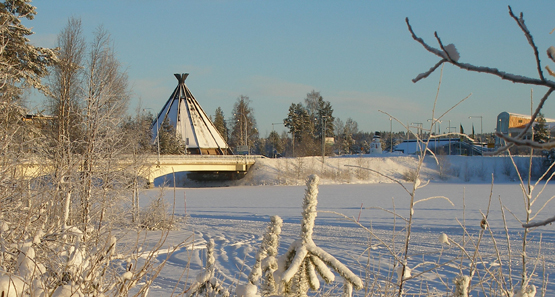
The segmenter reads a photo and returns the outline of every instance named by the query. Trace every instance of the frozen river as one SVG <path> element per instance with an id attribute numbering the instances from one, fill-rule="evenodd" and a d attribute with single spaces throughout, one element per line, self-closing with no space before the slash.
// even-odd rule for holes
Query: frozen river
<path id="1" fill-rule="evenodd" d="M 517 219 L 525 219 L 523 195 L 519 184 L 513 183 L 496 184 L 492 189 L 491 184 L 443 183 L 432 183 L 416 191 L 415 201 L 424 200 L 415 205 L 408 267 L 414 267 L 413 274 L 423 273 L 409 282 L 409 292 L 422 291 L 422 286 L 427 286 L 426 292 L 452 290 L 452 278 L 456 275 L 469 273 L 469 263 L 460 247 L 464 247 L 466 253 L 473 255 L 480 232 L 480 222 L 489 209 L 488 220 L 492 232 L 485 232 L 479 248 L 478 273 L 484 278 L 502 264 L 505 282 L 517 286 L 521 267 L 519 253 L 522 247 L 522 229 Z M 292 241 L 299 238 L 302 200 L 306 186 L 257 186 L 253 187 L 192 188 L 166 189 L 163 195 L 169 205 L 175 203 L 175 214 L 187 218 L 186 223 L 180 230 L 171 232 L 167 242 L 171 244 L 188 238 L 189 243 L 195 243 L 196 249 L 181 248 L 172 255 L 151 291 L 166 296 L 183 291 L 190 283 L 203 265 L 204 247 L 207 240 L 214 238 L 217 275 L 232 291 L 237 284 L 245 283 L 266 227 L 272 215 L 279 215 L 284 221 L 279 254 L 286 251 Z M 389 282 L 395 282 L 393 253 L 397 256 L 403 254 L 406 225 L 403 219 L 409 217 L 410 196 L 399 184 L 383 184 L 322 185 L 319 189 L 318 215 L 314 232 L 315 243 L 345 264 L 369 284 L 378 284 L 383 287 Z M 536 262 L 537 271 L 533 281 L 540 288 L 544 266 L 548 273 L 555 272 L 553 227 L 549 225 L 532 231 L 528 252 L 530 259 L 536 259 L 541 235 L 541 261 L 529 260 L 531 270 Z M 555 185 L 548 185 L 533 206 L 533 214 L 555 193 Z M 142 207 L 160 194 L 159 188 L 142 192 Z M 461 246 L 441 245 L 438 239 L 441 233 L 445 233 Z M 540 220 L 553 216 L 555 208 L 549 204 L 535 219 Z M 510 238 L 507 242 L 503 218 L 500 201 L 503 205 Z M 475 276 L 475 297 L 485 290 Z M 327 211 L 338 212 L 361 223 L 366 229 L 338 215 Z M 333 285 L 342 286 L 338 277 L 335 283 L 320 290 L 334 290 Z M 512 275 L 507 270 L 510 255 Z M 359 291 L 355 295 L 364 296 L 365 292 Z M 409 192 L 413 185 L 405 184 Z M 511 246 L 511 254 L 507 248 L 508 241 Z M 166 259 L 162 253 L 158 259 Z M 431 269 L 436 265 L 442 265 L 436 269 Z M 394 220 L 393 211 L 398 215 Z M 538 185 L 535 191 L 541 192 Z"/>

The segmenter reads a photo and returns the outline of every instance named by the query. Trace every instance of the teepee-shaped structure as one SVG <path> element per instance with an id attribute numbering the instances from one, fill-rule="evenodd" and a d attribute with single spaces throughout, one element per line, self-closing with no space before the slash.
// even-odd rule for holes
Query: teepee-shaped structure
<path id="1" fill-rule="evenodd" d="M 186 85 L 185 80 L 189 74 L 174 74 L 178 81 L 178 85 L 152 124 L 153 136 L 155 140 L 159 130 L 166 119 L 171 125 L 175 127 L 176 136 L 182 138 L 186 148 L 187 154 L 216 155 L 227 155 L 232 153 L 226 142 Z"/>

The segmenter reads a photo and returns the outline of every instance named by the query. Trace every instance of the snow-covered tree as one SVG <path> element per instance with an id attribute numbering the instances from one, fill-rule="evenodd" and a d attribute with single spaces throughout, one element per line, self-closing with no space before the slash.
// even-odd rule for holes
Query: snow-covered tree
<path id="1" fill-rule="evenodd" d="M 157 139 L 161 155 L 174 155 L 185 154 L 185 145 L 182 139 L 176 135 L 175 128 L 170 122 L 168 118 L 166 118 L 160 127 L 158 135 L 158 139 Z"/>
<path id="2" fill-rule="evenodd" d="M 228 141 L 228 129 L 223 111 L 220 106 L 218 107 L 215 112 L 214 118 L 213 123 L 214 121 L 214 125 L 226 142 Z"/>
<path id="3" fill-rule="evenodd" d="M 253 108 L 250 106 L 251 102 L 250 98 L 247 96 L 241 95 L 234 104 L 233 111 L 233 123 L 231 126 L 231 133 L 229 141 L 230 145 L 235 147 L 240 146 L 248 146 L 249 150 L 255 146 L 255 143 L 258 139 L 258 133 L 256 121 Z"/>
<path id="4" fill-rule="evenodd" d="M 224 285 L 214 277 L 215 269 L 214 244 L 214 240 L 210 239 L 206 246 L 206 262 L 205 267 L 196 277 L 196 281 L 188 288 L 186 292 L 186 296 L 203 296 L 204 294 L 207 296 L 219 296 L 226 297 L 230 295 L 227 289 L 222 286 Z"/>
<path id="5" fill-rule="evenodd" d="M 0 93 L 3 102 L 10 101 L 8 102 L 18 101 L 25 88 L 32 87 L 45 92 L 48 92 L 46 87 L 41 83 L 41 78 L 47 74 L 48 70 L 48 66 L 53 64 L 56 60 L 56 56 L 53 50 L 39 47 L 31 45 L 27 37 L 33 34 L 30 28 L 25 27 L 21 22 L 21 19 L 33 20 L 36 14 L 36 7 L 32 6 L 30 0 L 11 0 L 0 2 L 0 70 Z"/>
<path id="6" fill-rule="evenodd" d="M 536 121 L 537 123 L 533 126 L 534 136 L 533 140 L 540 143 L 544 143 L 550 140 L 550 132 L 547 125 L 546 120 L 543 114 L 539 113 Z"/>
<path id="7" fill-rule="evenodd" d="M 312 238 L 314 225 L 317 214 L 316 210 L 317 202 L 319 177 L 316 175 L 310 175 L 307 180 L 307 186 L 303 203 L 303 208 L 301 226 L 301 238 L 293 242 L 286 253 L 280 258 L 279 269 L 283 286 L 283 294 L 286 296 L 306 296 L 309 289 L 318 290 L 320 286 L 320 282 L 317 275 L 320 275 L 326 283 L 334 282 L 335 276 L 330 267 L 338 273 L 344 280 L 344 291 L 343 296 L 351 296 L 353 287 L 358 290 L 362 288 L 363 284 L 360 278 L 334 257 L 316 245 Z"/>
<path id="8" fill-rule="evenodd" d="M 238 297 L 255 297 L 260 296 L 257 292 L 257 286 L 260 279 L 263 279 L 260 285 L 262 296 L 270 296 L 277 293 L 278 285 L 274 277 L 274 272 L 278 269 L 277 256 L 279 245 L 279 241 L 283 220 L 277 215 L 271 217 L 271 221 L 268 226 L 260 247 L 256 255 L 256 261 L 249 275 L 247 284 L 238 286 L 236 292 Z"/>

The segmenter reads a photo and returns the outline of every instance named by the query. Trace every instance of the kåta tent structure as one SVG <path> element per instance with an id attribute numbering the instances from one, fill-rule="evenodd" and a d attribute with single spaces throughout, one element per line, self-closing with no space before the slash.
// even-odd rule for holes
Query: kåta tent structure
<path id="1" fill-rule="evenodd" d="M 166 119 L 175 128 L 176 136 L 181 138 L 186 147 L 187 154 L 208 155 L 229 155 L 233 153 L 226 142 L 186 85 L 185 81 L 189 74 L 185 73 L 183 74 L 174 74 L 178 81 L 178 85 L 152 124 L 153 139 L 157 139 L 157 133 Z"/>

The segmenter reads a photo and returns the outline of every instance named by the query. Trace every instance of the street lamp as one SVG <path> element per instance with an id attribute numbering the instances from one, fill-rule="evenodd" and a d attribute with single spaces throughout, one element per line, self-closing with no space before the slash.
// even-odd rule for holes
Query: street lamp
<path id="1" fill-rule="evenodd" d="M 434 149 L 437 149 L 437 136 L 438 127 L 439 125 L 439 130 L 441 134 L 441 129 L 440 124 L 442 121 L 438 119 L 434 118 L 426 120 L 429 122 L 432 121 L 432 126 L 436 127 L 435 128 L 435 132 L 434 143 L 435 141 Z M 430 128 L 430 132 L 431 134 L 431 130 Z M 437 126 L 436 124 L 437 122 Z"/>
<path id="2" fill-rule="evenodd" d="M 324 164 L 325 160 L 325 135 L 326 129 L 325 125 L 326 121 L 324 120 L 328 117 L 326 116 L 322 116 L 321 120 L 322 122 L 322 161 Z"/>
<path id="3" fill-rule="evenodd" d="M 249 154 L 248 141 L 248 136 L 247 125 L 248 127 L 247 119 L 246 115 L 245 115 L 242 113 L 237 113 L 239 114 L 234 114 L 235 116 L 240 115 L 244 118 L 245 132 L 244 145 L 247 149 L 247 154 Z M 242 135 L 242 131 L 240 128 L 241 133 Z M 238 119 L 237 121 L 239 121 Z"/>
<path id="4" fill-rule="evenodd" d="M 390 136 L 389 134 L 390 138 L 390 153 L 392 153 L 393 145 L 392 130 L 392 117 L 389 118 L 390 122 Z"/>
<path id="5" fill-rule="evenodd" d="M 414 123 L 410 123 L 411 127 L 413 127 L 417 128 L 417 138 L 420 138 L 421 136 L 422 128 L 423 124 L 421 123 L 416 123 L 412 122 Z"/>

